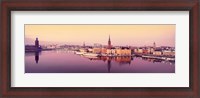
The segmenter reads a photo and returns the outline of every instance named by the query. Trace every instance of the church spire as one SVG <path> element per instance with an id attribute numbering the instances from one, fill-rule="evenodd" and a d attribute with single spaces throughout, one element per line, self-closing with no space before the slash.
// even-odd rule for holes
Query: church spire
<path id="1" fill-rule="evenodd" d="M 108 45 L 108 49 L 111 49 L 112 48 L 111 43 L 110 36 L 109 34 Z"/>
<path id="2" fill-rule="evenodd" d="M 109 42 L 111 42 L 110 39 L 110 34 L 109 37 Z"/>
<path id="3" fill-rule="evenodd" d="M 85 48 L 85 42 L 83 42 L 83 48 Z"/>
<path id="4" fill-rule="evenodd" d="M 153 46 L 154 50 L 156 47 L 156 43 L 154 41 Z"/>

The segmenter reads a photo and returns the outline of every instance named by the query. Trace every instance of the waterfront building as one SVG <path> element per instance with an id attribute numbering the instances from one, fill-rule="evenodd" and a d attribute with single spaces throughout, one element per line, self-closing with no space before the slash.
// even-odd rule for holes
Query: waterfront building
<path id="1" fill-rule="evenodd" d="M 106 54 L 107 50 L 106 48 L 101 48 L 101 52 L 102 54 Z"/>
<path id="2" fill-rule="evenodd" d="M 167 50 L 163 50 L 163 55 L 168 56 L 175 56 L 175 51 Z"/>
<path id="3" fill-rule="evenodd" d="M 147 49 L 143 49 L 143 54 L 148 54 L 148 50 Z"/>
<path id="4" fill-rule="evenodd" d="M 98 54 L 100 54 L 102 49 L 100 48 L 93 48 L 93 51 L 91 52 Z"/>
<path id="5" fill-rule="evenodd" d="M 123 48 L 116 49 L 116 54 L 114 55 L 123 56 L 131 56 L 131 49 L 127 47 L 121 47 Z"/>
<path id="6" fill-rule="evenodd" d="M 134 50 L 133 48 L 133 53 L 137 53 L 138 49 L 136 47 Z"/>
<path id="7" fill-rule="evenodd" d="M 142 48 L 138 48 L 133 51 L 136 53 L 143 53 L 143 49 Z"/>
<path id="8" fill-rule="evenodd" d="M 153 55 L 158 55 L 158 56 L 162 55 L 162 50 L 154 50 Z"/>
<path id="9" fill-rule="evenodd" d="M 58 46 L 53 44 L 51 45 L 47 45 L 46 48 L 49 49 L 54 49 L 58 48 Z"/>
<path id="10" fill-rule="evenodd" d="M 106 54 L 112 55 L 116 54 L 116 52 L 115 48 L 111 48 L 113 49 L 107 49 Z"/>
<path id="11" fill-rule="evenodd" d="M 151 52 L 151 47 L 148 47 L 147 49 L 147 53 L 150 54 Z"/>
<path id="12" fill-rule="evenodd" d="M 38 38 L 36 38 L 35 43 L 35 45 L 25 45 L 25 52 L 32 52 L 41 51 L 42 48 L 41 47 L 39 44 L 39 42 Z"/>
<path id="13" fill-rule="evenodd" d="M 133 48 L 131 48 L 131 54 L 133 54 L 135 49 Z"/>
<path id="14" fill-rule="evenodd" d="M 150 54 L 153 54 L 154 50 L 155 49 L 151 47 L 150 50 Z"/>
<path id="15" fill-rule="evenodd" d="M 38 48 L 39 48 L 39 42 L 38 38 L 36 38 L 35 43 L 35 47 Z"/>

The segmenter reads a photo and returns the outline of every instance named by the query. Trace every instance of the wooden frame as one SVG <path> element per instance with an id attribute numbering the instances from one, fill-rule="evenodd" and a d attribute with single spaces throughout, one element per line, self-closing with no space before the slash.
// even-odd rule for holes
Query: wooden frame
<path id="1" fill-rule="evenodd" d="M 49 1 L 45 0 L 27 0 L 29 1 L 21 0 L 10 0 L 8 1 L 2 1 L 1 8 L 1 32 L 0 36 L 1 42 L 1 64 L 0 62 L 1 68 L 1 96 L 45 96 L 69 96 L 78 97 L 76 96 L 84 97 L 91 96 L 89 97 L 100 96 L 117 96 L 124 97 L 133 96 L 141 98 L 142 97 L 148 97 L 146 98 L 153 97 L 170 97 L 178 98 L 176 97 L 186 98 L 190 97 L 199 98 L 200 93 L 200 89 L 199 84 L 200 83 L 199 76 L 200 72 L 199 71 L 199 15 L 199 0 L 101 0 L 85 0 L 84 2 L 81 0 L 53 0 Z M 80 88 L 75 87 L 65 88 L 32 88 L 27 87 L 25 88 L 19 87 L 15 88 L 10 86 L 11 82 L 10 80 L 11 74 L 11 47 L 12 49 L 11 42 L 11 11 L 36 11 L 34 10 L 42 11 L 46 10 L 55 11 L 59 10 L 74 11 L 118 11 L 162 11 L 190 11 L 190 88 L 177 88 L 173 87 L 165 88 L 136 88 L 128 87 L 130 88 L 120 87 L 110 88 L 106 87 L 98 88 L 99 87 L 91 88 L 86 88 L 88 87 Z"/>

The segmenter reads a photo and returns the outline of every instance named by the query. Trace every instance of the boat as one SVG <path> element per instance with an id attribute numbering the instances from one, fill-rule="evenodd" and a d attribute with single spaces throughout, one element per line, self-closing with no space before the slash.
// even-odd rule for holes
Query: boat
<path id="1" fill-rule="evenodd" d="M 168 58 L 165 60 L 170 61 L 175 61 L 175 58 Z"/>
<path id="2" fill-rule="evenodd" d="M 101 56 L 107 56 L 107 54 L 101 54 Z"/>
<path id="3" fill-rule="evenodd" d="M 99 56 L 99 54 L 91 53 L 86 53 L 82 55 L 85 56 L 90 56 L 95 57 Z"/>
<path id="4" fill-rule="evenodd" d="M 85 54 L 85 52 L 75 52 L 76 54 L 81 55 Z"/>
<path id="5" fill-rule="evenodd" d="M 143 58 L 147 58 L 156 59 L 164 59 L 164 58 L 156 56 L 144 55 L 142 55 Z"/>

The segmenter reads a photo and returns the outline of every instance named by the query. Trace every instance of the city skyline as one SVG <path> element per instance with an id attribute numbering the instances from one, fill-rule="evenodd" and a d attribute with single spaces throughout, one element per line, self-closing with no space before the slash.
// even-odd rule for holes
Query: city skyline
<path id="1" fill-rule="evenodd" d="M 87 45 L 94 45 L 94 43 L 98 43 L 103 45 L 107 45 L 107 43 L 109 36 L 112 41 L 112 45 L 115 46 L 152 46 L 154 42 L 155 42 L 157 46 L 168 46 L 175 47 L 175 25 L 25 25 L 25 44 L 34 44 L 30 41 L 28 40 L 33 40 L 38 37 L 39 38 L 41 43 L 45 43 L 52 42 L 50 43 L 68 44 L 73 45 L 71 44 L 79 45 L 83 45 L 84 42 Z"/>

